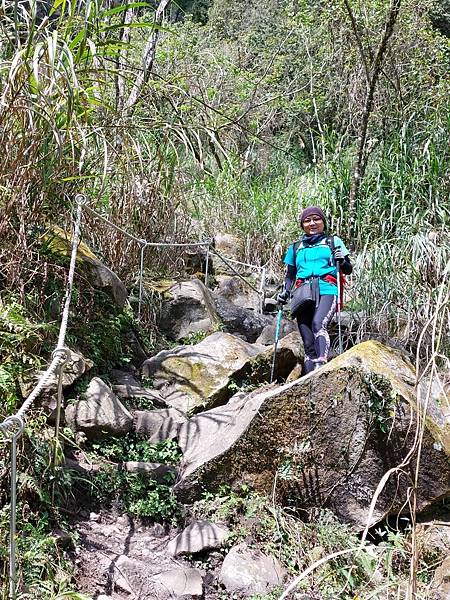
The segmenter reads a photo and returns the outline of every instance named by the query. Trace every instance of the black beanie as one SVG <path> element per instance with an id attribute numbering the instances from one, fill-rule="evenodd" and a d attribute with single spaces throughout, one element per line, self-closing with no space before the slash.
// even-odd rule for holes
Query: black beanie
<path id="1" fill-rule="evenodd" d="M 304 220 L 313 215 L 318 215 L 323 220 L 325 228 L 326 226 L 326 220 L 325 215 L 321 208 L 316 206 L 309 206 L 303 210 L 300 216 L 300 223 L 302 227 L 303 225 Z"/>

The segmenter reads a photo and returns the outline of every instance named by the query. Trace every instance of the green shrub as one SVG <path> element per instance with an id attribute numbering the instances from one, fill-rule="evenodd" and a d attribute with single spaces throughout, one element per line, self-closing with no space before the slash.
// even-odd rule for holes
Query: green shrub
<path id="1" fill-rule="evenodd" d="M 150 518 L 156 521 L 167 521 L 175 523 L 180 516 L 180 508 L 173 492 L 172 487 L 175 482 L 175 476 L 171 474 L 165 476 L 166 483 L 157 483 L 146 473 L 130 473 L 106 467 L 100 471 L 92 475 L 91 482 L 91 496 L 101 509 L 109 509 L 113 504 L 129 514 L 138 517 Z"/>

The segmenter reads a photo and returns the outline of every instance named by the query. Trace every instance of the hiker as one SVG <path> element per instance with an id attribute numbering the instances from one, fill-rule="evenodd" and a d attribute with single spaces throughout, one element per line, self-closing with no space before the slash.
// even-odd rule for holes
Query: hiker
<path id="1" fill-rule="evenodd" d="M 305 373 L 311 372 L 327 362 L 330 345 L 330 340 L 327 328 L 337 309 L 338 296 L 337 275 L 337 263 L 342 274 L 347 275 L 353 271 L 349 257 L 349 253 L 342 240 L 336 236 L 329 236 L 326 231 L 326 219 L 323 210 L 316 206 L 309 206 L 300 213 L 300 224 L 304 232 L 300 240 L 289 246 L 283 262 L 287 265 L 284 289 L 277 297 L 279 304 L 286 304 L 293 292 L 291 303 L 291 313 L 297 320 L 299 331 L 303 341 L 305 353 Z"/>

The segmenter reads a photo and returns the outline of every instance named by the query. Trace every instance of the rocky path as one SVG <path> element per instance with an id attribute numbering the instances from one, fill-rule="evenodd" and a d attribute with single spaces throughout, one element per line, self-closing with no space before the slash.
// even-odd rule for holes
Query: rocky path
<path id="1" fill-rule="evenodd" d="M 277 349 L 276 366 L 279 383 L 266 384 L 273 357 L 274 317 L 254 320 L 252 311 L 242 308 L 238 319 L 225 320 L 225 314 L 219 315 L 229 330 L 212 332 L 202 340 L 165 350 L 144 361 L 139 372 L 112 372 L 112 386 L 94 377 L 80 399 L 66 410 L 66 423 L 88 440 L 102 440 L 105 434 L 125 439 L 130 434 L 151 444 L 175 439 L 183 452 L 175 489 L 179 500 L 187 504 L 200 499 L 205 489 L 214 494 L 224 485 L 238 489 L 242 484 L 277 502 L 279 506 L 294 502 L 304 510 L 330 508 L 341 521 L 360 531 L 366 526 L 372 496 L 385 471 L 400 463 L 413 442 L 417 403 L 413 366 L 398 352 L 374 342 L 362 343 L 301 380 L 302 349 L 298 333 L 285 329 Z M 176 599 L 231 600 L 273 598 L 270 592 L 286 584 L 286 571 L 270 551 L 262 551 L 243 535 L 226 542 L 218 524 L 186 520 L 188 527 L 182 533 L 158 524 L 150 525 L 113 510 L 80 518 L 73 524 L 78 537 L 74 558 L 77 569 L 77 589 L 95 600 L 161 600 Z M 448 414 L 439 387 L 430 399 L 422 449 L 417 505 L 419 510 L 427 509 L 450 493 Z M 410 481 L 404 476 L 388 482 L 372 516 L 372 525 L 402 510 Z M 116 469 L 145 474 L 155 480 L 175 466 L 125 459 Z M 181 285 L 166 309 L 187 319 L 186 303 L 193 300 Z M 202 291 L 194 306 L 208 311 L 213 300 L 203 298 L 210 293 L 197 282 L 194 292 Z M 297 599 L 322 600 L 310 590 L 308 597 L 298 592 Z M 188 320 L 178 327 L 185 334 L 194 321 Z M 139 409 L 137 402 L 151 402 L 152 409 Z M 231 324 L 239 322 L 244 327 L 235 332 Z M 202 320 L 206 314 L 195 312 L 196 318 Z"/>
<path id="2" fill-rule="evenodd" d="M 79 537 L 79 542 L 75 550 L 75 563 L 77 567 L 77 588 L 95 600 L 165 600 L 171 598 L 197 598 L 204 597 L 204 587 L 203 582 L 206 571 L 195 568 L 186 560 L 172 556 L 168 551 L 168 545 L 177 533 L 159 524 L 148 526 L 125 515 L 116 515 L 112 512 L 104 512 L 100 514 L 91 513 L 89 518 L 74 523 L 75 530 Z M 208 598 L 218 597 L 209 594 Z"/>

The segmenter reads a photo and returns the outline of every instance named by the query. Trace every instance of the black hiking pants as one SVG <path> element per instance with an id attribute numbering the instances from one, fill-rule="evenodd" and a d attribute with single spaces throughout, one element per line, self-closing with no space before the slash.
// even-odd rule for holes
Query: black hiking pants
<path id="1" fill-rule="evenodd" d="M 321 295 L 317 308 L 314 306 L 301 311 L 297 316 L 297 320 L 299 331 L 303 341 L 305 353 L 305 373 L 313 371 L 319 361 L 326 363 L 330 347 L 330 339 L 327 329 L 330 322 L 336 311 L 337 305 L 337 297 L 333 295 Z"/>

